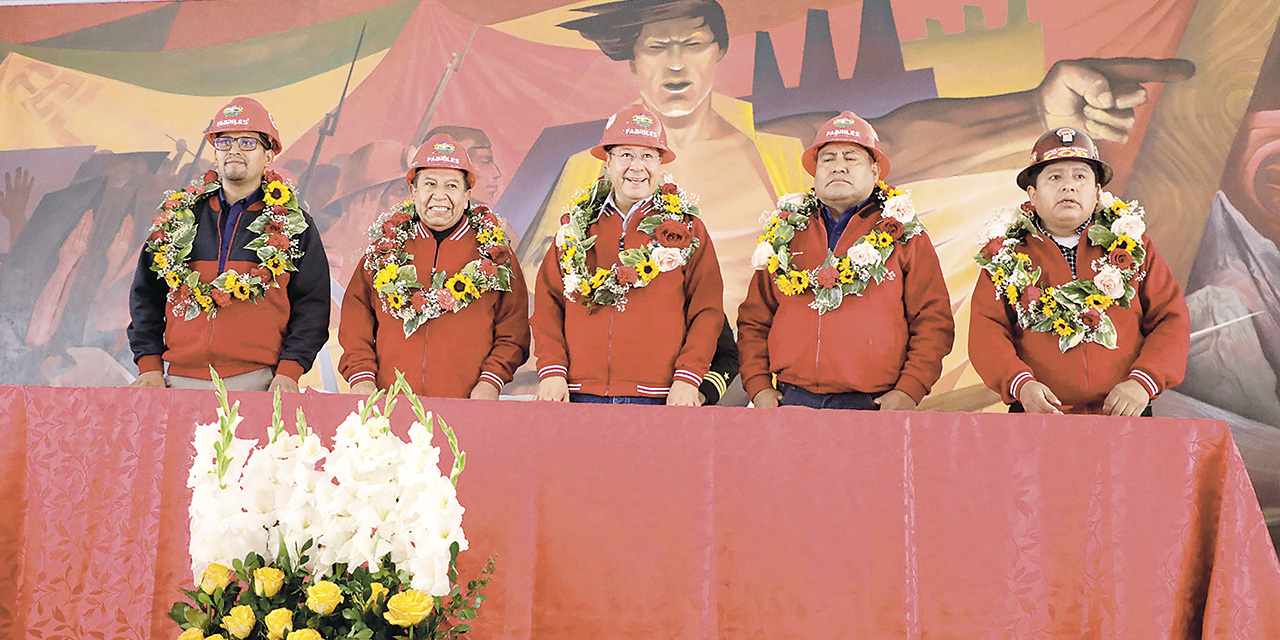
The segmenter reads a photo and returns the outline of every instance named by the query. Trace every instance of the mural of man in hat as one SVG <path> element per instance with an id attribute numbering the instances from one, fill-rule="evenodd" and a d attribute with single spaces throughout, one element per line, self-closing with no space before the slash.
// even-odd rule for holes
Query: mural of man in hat
<path id="1" fill-rule="evenodd" d="M 412 200 L 381 215 L 370 230 L 371 242 L 345 290 L 338 336 L 344 351 L 338 367 L 354 393 L 366 394 L 394 385 L 397 372 L 404 374 L 414 392 L 421 395 L 494 399 L 529 355 L 528 289 L 496 216 L 487 207 L 470 202 L 477 177 L 465 148 L 447 133 L 430 136 L 418 149 L 405 177 Z"/>
<path id="2" fill-rule="evenodd" d="M 1112 179 L 1112 168 L 1101 160 L 1092 138 L 1076 128 L 1063 127 L 1048 132 L 1035 143 L 1030 164 L 1017 175 L 1017 183 L 1029 196 L 1021 211 L 1001 211 L 984 232 L 986 243 L 976 258 L 982 270 L 973 294 L 969 353 L 973 366 L 988 387 L 999 393 L 1012 412 L 1045 413 L 1086 413 L 1129 416 L 1150 415 L 1149 402 L 1162 391 L 1178 384 L 1185 374 L 1190 338 L 1189 312 L 1179 284 L 1145 233 L 1144 211 L 1136 202 L 1124 202 L 1101 190 Z"/>
<path id="3" fill-rule="evenodd" d="M 267 110 L 254 99 L 239 97 L 218 112 L 205 136 L 215 150 L 216 168 L 183 189 L 168 192 L 141 253 L 130 296 L 131 321 L 127 333 L 140 373 L 132 386 L 210 388 L 211 365 L 231 389 L 298 391 L 297 379 L 310 368 L 327 335 L 329 315 L 329 273 L 323 246 L 313 218 L 302 209 L 290 183 L 270 168 L 282 147 L 277 127 Z"/>
<path id="4" fill-rule="evenodd" d="M 722 286 L 715 250 L 690 196 L 660 174 L 661 166 L 674 160 L 660 120 L 646 108 L 635 104 L 609 118 L 601 140 L 590 152 L 605 163 L 606 176 L 581 189 L 546 255 L 538 275 L 532 324 L 540 379 L 536 398 L 542 400 L 604 403 L 697 405 L 699 387 L 708 371 L 723 327 Z"/>
<path id="5" fill-rule="evenodd" d="M 800 405 L 818 408 L 913 410 L 942 374 L 942 359 L 951 349 L 955 333 L 948 292 L 935 250 L 907 195 L 880 180 L 891 167 L 872 125 L 847 110 L 826 123 L 802 156 L 803 167 L 815 178 L 812 191 L 782 197 L 776 211 L 769 215 L 752 258 L 756 268 L 748 293 L 738 312 L 739 348 L 743 385 L 757 407 Z"/>
<path id="6" fill-rule="evenodd" d="M 662 120 L 673 149 L 680 157 L 669 170 L 701 197 L 702 218 L 716 242 L 725 284 L 725 303 L 730 312 L 745 296 L 753 270 L 748 261 L 755 239 L 757 212 L 770 209 L 778 195 L 804 190 L 812 183 L 797 162 L 804 144 L 834 112 L 806 113 L 769 123 L 767 131 L 757 127 L 751 104 L 714 91 L 715 74 L 728 49 L 729 36 L 724 9 L 717 0 L 616 0 L 573 9 L 588 15 L 560 24 L 595 43 L 610 59 L 628 62 L 637 80 L 639 100 Z M 1091 127 L 1111 140 L 1124 141 L 1134 123 L 1133 109 L 1148 100 L 1142 82 L 1184 79 L 1195 68 L 1185 60 L 1059 60 L 1035 90 L 997 96 L 913 102 L 872 122 L 882 136 L 882 146 L 894 154 L 903 179 L 937 178 L 987 166 L 1005 155 L 994 151 L 1020 147 L 1034 140 L 1049 122 Z M 569 159 L 541 214 L 527 231 L 520 253 L 523 260 L 538 259 L 556 228 L 558 215 L 578 186 L 594 175 L 600 165 L 584 153 Z"/>

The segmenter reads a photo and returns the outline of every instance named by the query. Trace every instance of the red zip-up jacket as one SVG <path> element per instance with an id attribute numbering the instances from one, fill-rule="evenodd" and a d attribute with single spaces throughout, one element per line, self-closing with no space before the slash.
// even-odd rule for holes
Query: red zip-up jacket
<path id="1" fill-rule="evenodd" d="M 1058 337 L 1053 333 L 1025 331 L 1018 327 L 1014 310 L 997 297 L 990 275 L 983 270 L 978 279 L 971 301 L 969 356 L 976 373 L 1009 404 L 1017 401 L 1021 387 L 1033 378 L 1046 385 L 1063 404 L 1064 413 L 1101 413 L 1104 399 L 1117 384 L 1131 377 L 1141 383 L 1153 399 L 1166 389 L 1180 383 L 1185 374 L 1190 338 L 1189 312 L 1179 284 L 1149 238 L 1143 237 L 1146 258 L 1135 282 L 1136 294 L 1127 310 L 1115 304 L 1105 311 L 1117 330 L 1116 350 L 1092 343 L 1082 343 L 1064 353 L 1060 351 Z M 1022 249 L 1042 271 L 1039 289 L 1062 285 L 1074 280 L 1068 263 L 1052 240 L 1038 234 L 1028 234 Z M 1107 255 L 1104 247 L 1094 246 L 1088 239 L 1087 225 L 1076 248 L 1078 277 L 1093 278 L 1097 273 L 1092 262 Z"/>
<path id="2" fill-rule="evenodd" d="M 811 289 L 794 296 L 782 296 L 768 270 L 756 270 L 738 314 L 740 371 L 748 398 L 773 385 L 772 378 L 821 394 L 852 392 L 879 394 L 898 388 L 919 403 L 941 375 L 943 357 L 950 352 L 955 337 L 949 297 L 937 255 L 927 234 L 922 232 L 903 244 L 896 244 L 886 264 L 893 277 L 880 283 L 871 282 L 861 296 L 845 295 L 839 307 L 822 315 L 808 306 L 815 299 Z M 815 214 L 805 230 L 796 233 L 790 244 L 795 268 L 810 269 L 820 267 L 828 254 L 828 235 L 822 220 Z M 881 217 L 879 204 L 850 219 L 834 250 L 837 256 L 844 255 L 857 240 L 871 232 Z"/>
<path id="3" fill-rule="evenodd" d="M 139 372 L 162 371 L 164 361 L 169 363 L 169 374 L 208 380 L 211 364 L 223 378 L 265 368 L 297 380 L 309 368 L 328 337 L 329 309 L 329 274 L 327 260 L 314 220 L 304 212 L 308 227 L 297 239 L 304 253 L 296 263 L 297 272 L 284 272 L 278 279 L 280 287 L 269 289 L 258 302 L 235 300 L 220 309 L 211 321 L 203 312 L 189 321 L 174 316 L 167 298 L 169 286 L 150 269 L 152 253 L 142 250 L 130 296 L 131 320 L 127 333 Z M 264 207 L 261 199 L 254 202 L 233 222 L 235 229 L 230 247 L 222 247 L 221 224 L 222 208 L 216 192 L 198 202 L 193 209 L 198 224 L 190 255 L 189 267 L 200 274 L 201 282 L 212 282 L 219 274 L 219 255 L 226 253 L 225 269 L 234 269 L 243 274 L 259 263 L 256 253 L 243 247 L 258 235 L 247 228 Z"/>
<path id="4" fill-rule="evenodd" d="M 666 397 L 675 378 L 699 387 L 709 368 L 724 324 L 722 296 L 723 285 L 714 247 L 702 221 L 694 216 L 686 219 L 699 245 L 685 265 L 656 276 L 646 287 L 630 289 L 624 312 L 610 306 L 589 309 L 579 302 L 566 301 L 557 245 L 552 244 L 540 268 L 535 289 L 535 307 L 531 323 L 540 378 L 559 376 L 567 378 L 570 391 L 596 395 Z M 638 225 L 649 209 L 651 200 L 641 205 L 630 217 L 624 237 L 621 216 L 609 203 L 587 233 L 597 237 L 587 259 L 589 273 L 618 263 L 620 238 L 624 248 L 641 248 L 655 239 L 639 230 Z"/>
<path id="5" fill-rule="evenodd" d="M 527 289 L 518 262 L 511 258 L 511 292 L 490 291 L 457 312 L 448 312 L 421 325 L 412 335 L 405 337 L 403 321 L 387 313 L 373 286 L 374 273 L 364 267 L 366 259 L 362 256 L 345 294 L 341 310 L 338 338 L 344 352 L 339 363 L 339 372 L 352 384 L 364 380 L 374 381 L 379 389 L 388 389 L 395 381 L 399 369 L 417 395 L 466 398 L 481 379 L 501 390 L 528 357 L 530 344 Z M 475 232 L 464 218 L 446 239 L 438 244 L 430 231 L 418 223 L 416 236 L 406 241 L 406 250 L 413 255 L 420 282 L 429 283 L 435 269 L 453 275 L 480 255 Z"/>

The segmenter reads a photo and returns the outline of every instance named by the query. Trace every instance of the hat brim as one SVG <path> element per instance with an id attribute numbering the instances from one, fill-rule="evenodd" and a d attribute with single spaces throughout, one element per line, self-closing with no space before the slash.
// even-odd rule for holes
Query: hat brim
<path id="1" fill-rule="evenodd" d="M 620 146 L 627 143 L 611 143 L 607 144 L 600 144 L 590 149 L 590 154 L 597 159 L 604 161 L 608 159 L 607 147 Z M 675 160 L 675 154 L 673 150 L 647 145 L 637 145 L 631 146 L 643 146 L 655 149 L 661 153 L 661 164 L 668 164 Z"/>
<path id="2" fill-rule="evenodd" d="M 849 142 L 865 149 L 872 155 L 876 163 L 880 165 L 881 170 L 878 178 L 882 180 L 889 175 L 891 164 L 886 154 L 879 150 L 854 142 L 843 140 L 832 140 L 812 145 L 806 149 L 802 155 L 802 165 L 809 175 L 816 177 L 816 171 L 817 155 L 822 146 L 837 142 Z"/>
<path id="3" fill-rule="evenodd" d="M 1106 163 L 1100 160 L 1082 157 L 1064 157 L 1062 158 L 1054 158 L 1034 163 L 1023 169 L 1016 177 L 1016 182 L 1019 188 L 1024 191 L 1029 187 L 1035 186 L 1030 174 L 1035 170 L 1056 162 L 1070 160 L 1083 161 L 1092 164 L 1097 172 L 1098 184 L 1104 187 L 1110 182 L 1114 174 L 1113 169 Z"/>

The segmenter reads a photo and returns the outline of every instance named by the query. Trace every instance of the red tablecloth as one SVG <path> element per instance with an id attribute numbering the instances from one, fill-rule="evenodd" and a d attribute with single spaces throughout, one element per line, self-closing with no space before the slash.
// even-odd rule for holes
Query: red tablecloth
<path id="1" fill-rule="evenodd" d="M 473 575 L 489 554 L 498 553 L 498 572 L 475 635 L 481 638 L 1201 638 L 1280 638 L 1280 570 L 1255 498 L 1226 424 L 1214 421 L 951 414 L 578 406 L 512 402 L 430 401 L 428 405 L 457 429 L 469 463 L 458 488 L 471 550 L 461 556 L 463 576 Z M 164 617 L 180 586 L 189 584 L 185 485 L 194 423 L 215 418 L 212 392 L 0 386 L 0 638 L 172 638 L 178 628 Z M 327 437 L 356 404 L 356 397 L 309 394 L 286 399 L 286 415 L 302 405 L 312 426 Z M 271 405 L 268 394 L 242 393 L 241 437 L 264 437 Z M 402 405 L 397 431 L 403 435 L 410 417 Z"/>

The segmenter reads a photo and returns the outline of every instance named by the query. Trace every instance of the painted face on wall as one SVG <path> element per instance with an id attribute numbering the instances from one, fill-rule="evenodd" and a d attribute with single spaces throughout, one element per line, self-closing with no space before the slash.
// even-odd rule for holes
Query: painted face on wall
<path id="1" fill-rule="evenodd" d="M 636 73 L 643 102 L 661 116 L 671 118 L 689 115 L 708 99 L 713 87 L 715 67 L 723 57 L 724 52 L 702 18 L 684 18 L 656 22 L 645 25 L 636 43 L 631 68 Z"/>

